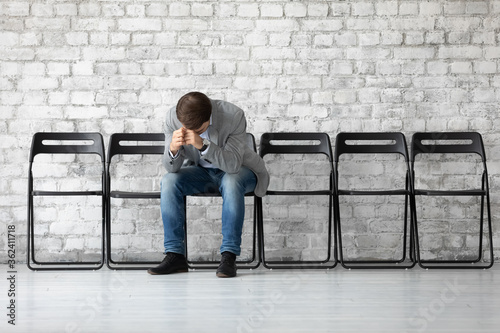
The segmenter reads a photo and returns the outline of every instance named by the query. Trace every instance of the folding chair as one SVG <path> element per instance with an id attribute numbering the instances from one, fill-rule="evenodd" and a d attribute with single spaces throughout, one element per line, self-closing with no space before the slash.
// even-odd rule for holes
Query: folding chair
<path id="1" fill-rule="evenodd" d="M 249 269 L 254 269 L 260 266 L 260 256 L 258 252 L 259 244 L 257 226 L 261 216 L 262 204 L 261 198 L 256 196 L 253 192 L 245 194 L 246 197 L 254 197 L 253 222 L 252 255 L 248 260 L 238 260 L 236 261 L 238 268 Z M 185 219 L 184 227 L 186 248 L 185 248 L 188 267 L 194 269 L 216 269 L 220 262 L 213 260 L 201 260 L 195 261 L 189 259 L 188 252 L 187 221 Z M 247 145 L 257 152 L 254 135 L 247 132 Z M 193 197 L 220 197 L 222 196 L 218 191 L 214 193 L 201 193 L 190 195 Z M 187 199 L 185 196 L 184 203 L 185 215 L 187 220 Z"/>
<path id="2" fill-rule="evenodd" d="M 101 268 L 104 264 L 105 203 L 105 157 L 103 141 L 100 133 L 66 133 L 40 132 L 33 135 L 29 159 L 28 189 L 27 240 L 27 265 L 30 270 L 96 270 Z M 35 230 L 34 197 L 85 197 L 87 196 L 96 196 L 102 198 L 102 218 L 100 223 L 102 227 L 101 242 L 101 257 L 99 261 L 76 261 L 72 260 L 64 261 L 42 261 L 36 259 L 35 238 Z M 35 157 L 42 154 L 94 154 L 99 156 L 102 164 L 101 177 L 101 185 L 99 189 L 93 190 L 57 191 L 35 190 L 33 173 Z M 35 169 L 37 170 L 35 162 Z"/>
<path id="3" fill-rule="evenodd" d="M 380 133 L 339 133 L 336 138 L 335 153 L 335 203 L 336 207 L 335 212 L 336 221 L 339 237 L 339 257 L 342 266 L 347 269 L 356 268 L 412 268 L 416 263 L 412 255 L 413 244 L 411 234 L 411 220 L 409 224 L 407 220 L 412 218 L 409 212 L 412 192 L 409 161 L 405 137 L 402 133 L 382 132 Z M 404 215 L 400 232 L 402 238 L 401 257 L 397 259 L 345 259 L 342 239 L 342 225 L 340 209 L 340 198 L 348 196 L 370 196 L 374 197 L 389 196 L 387 197 L 398 196 L 404 198 Z M 394 188 L 400 186 L 394 183 L 382 189 L 371 189 L 367 186 L 362 190 L 339 188 L 339 179 L 346 176 L 339 173 L 340 161 L 340 157 L 345 154 L 349 156 L 354 155 L 364 154 L 369 157 L 382 156 L 382 154 L 391 156 L 400 155 L 403 157 L 403 161 L 399 163 L 405 174 L 397 180 L 391 180 L 391 183 L 399 181 L 401 185 L 404 183 L 404 188 Z M 375 159 L 370 161 L 368 167 L 372 169 L 377 167 L 377 160 Z M 407 261 L 407 238 L 410 238 L 410 245 L 408 249 L 410 262 Z M 397 159 L 391 162 L 398 163 Z M 359 177 L 362 176 L 355 173 L 353 173 Z M 410 231 L 410 237 L 408 237 L 408 231 Z"/>
<path id="4" fill-rule="evenodd" d="M 332 241 L 332 227 L 334 227 L 332 221 L 333 199 L 333 165 L 332 152 L 330 138 L 327 133 L 265 133 L 261 136 L 260 145 L 260 154 L 263 158 L 267 155 L 271 154 L 286 155 L 292 154 L 317 155 L 326 155 L 328 161 L 329 167 L 324 174 L 329 176 L 329 181 L 326 185 L 326 189 L 316 190 L 268 190 L 266 196 L 323 196 L 328 198 L 328 217 L 326 222 L 328 230 L 327 239 L 327 250 L 324 258 L 316 260 L 266 260 L 266 254 L 264 228 L 263 218 L 260 219 L 261 251 L 263 266 L 270 269 L 298 269 L 302 268 L 319 269 L 329 269 L 334 268 L 337 264 L 337 255 L 335 247 L 333 243 L 336 236 L 336 230 L 334 230 L 334 237 Z M 334 252 L 332 259 L 332 247 Z"/>
<path id="5" fill-rule="evenodd" d="M 111 135 L 109 143 L 107 158 L 107 196 L 108 200 L 107 209 L 106 237 L 107 245 L 107 258 L 106 263 L 109 268 L 117 270 L 122 269 L 146 269 L 146 265 L 158 264 L 158 261 L 136 260 L 137 261 L 125 260 L 114 260 L 112 257 L 112 236 L 111 199 L 133 199 L 137 200 L 160 199 L 160 191 L 150 191 L 146 192 L 132 191 L 122 191 L 112 190 L 112 176 L 110 170 L 112 166 L 112 161 L 114 156 L 125 155 L 163 155 L 165 150 L 164 145 L 165 137 L 163 133 L 116 133 Z"/>
<path id="6" fill-rule="evenodd" d="M 470 185 L 468 189 L 451 189 L 447 186 L 440 185 L 437 189 L 414 188 L 415 197 L 413 202 L 416 254 L 419 265 L 423 268 L 491 268 L 494 262 L 490 200 L 488 177 L 485 152 L 481 135 L 476 132 L 428 132 L 426 133 L 415 133 L 412 138 L 411 153 L 411 168 L 414 183 L 422 178 L 423 170 L 417 170 L 415 164 L 417 155 L 421 155 L 419 161 L 426 156 L 435 156 L 429 162 L 434 169 L 437 164 L 443 162 L 452 163 L 450 157 L 463 157 L 457 162 L 473 162 L 482 165 L 482 175 L 476 174 L 478 183 Z M 426 197 L 480 197 L 480 203 L 478 253 L 477 257 L 470 259 L 459 259 L 455 260 L 439 259 L 426 260 L 421 258 L 421 247 L 418 229 L 416 205 L 416 199 Z M 485 208 L 487 216 L 489 261 L 483 261 L 483 254 L 484 220 Z M 456 226 L 461 222 L 455 218 L 451 223 Z M 476 154 L 480 157 L 480 161 L 473 158 Z M 446 207 L 440 207 L 443 212 Z M 474 175 L 468 174 L 472 179 Z M 439 182 L 434 180 L 434 184 Z"/>

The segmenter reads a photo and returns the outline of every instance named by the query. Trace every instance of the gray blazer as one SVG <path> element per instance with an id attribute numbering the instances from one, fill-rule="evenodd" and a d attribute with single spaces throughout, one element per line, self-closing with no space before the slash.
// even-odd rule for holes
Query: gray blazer
<path id="1" fill-rule="evenodd" d="M 218 168 L 228 173 L 237 173 L 241 166 L 245 166 L 254 172 L 257 178 L 257 184 L 254 193 L 261 197 L 265 195 L 269 184 L 269 175 L 266 169 L 263 159 L 246 144 L 246 120 L 243 110 L 231 103 L 219 100 L 211 100 L 212 104 L 212 123 L 208 130 L 211 143 L 206 153 L 202 157 L 194 146 L 190 145 L 181 146 L 178 158 L 172 159 L 169 153 L 169 149 L 172 137 L 174 131 L 182 127 L 181 122 L 177 119 L 176 112 L 176 108 L 172 107 L 167 114 L 165 128 L 165 152 L 163 156 L 163 164 L 167 171 L 173 173 L 177 172 L 184 164 L 191 164 L 198 165 L 200 158 L 204 159 Z"/>

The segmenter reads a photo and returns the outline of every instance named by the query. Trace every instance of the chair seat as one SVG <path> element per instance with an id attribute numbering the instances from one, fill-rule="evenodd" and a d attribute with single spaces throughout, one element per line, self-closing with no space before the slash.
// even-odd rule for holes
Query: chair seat
<path id="1" fill-rule="evenodd" d="M 272 191 L 267 191 L 266 194 L 271 195 L 303 195 L 305 196 L 310 195 L 332 195 L 331 191 L 327 190 L 306 191 L 278 191 L 270 190 Z"/>
<path id="2" fill-rule="evenodd" d="M 160 198 L 160 192 L 137 192 L 117 191 L 111 191 L 110 193 L 110 197 L 114 198 L 131 199 L 156 199 Z"/>
<path id="3" fill-rule="evenodd" d="M 480 189 L 460 190 L 428 190 L 416 189 L 415 191 L 415 195 L 437 196 L 479 196 L 486 195 L 486 191 Z"/>
<path id="4" fill-rule="evenodd" d="M 400 190 L 376 190 L 372 191 L 356 190 L 338 190 L 338 194 L 341 195 L 363 195 L 367 196 L 372 195 L 374 196 L 379 195 L 410 195 L 410 191 L 402 189 L 398 189 Z"/>
<path id="5" fill-rule="evenodd" d="M 92 195 L 101 196 L 103 195 L 103 191 L 97 190 L 99 191 L 33 191 L 32 194 L 34 196 L 90 196 Z"/>
<path id="6" fill-rule="evenodd" d="M 223 195 L 219 192 L 214 192 L 210 193 L 206 192 L 207 193 L 199 193 L 191 195 L 189 196 L 198 197 L 220 197 Z M 244 195 L 247 197 L 255 196 L 254 192 L 249 192 Z"/>

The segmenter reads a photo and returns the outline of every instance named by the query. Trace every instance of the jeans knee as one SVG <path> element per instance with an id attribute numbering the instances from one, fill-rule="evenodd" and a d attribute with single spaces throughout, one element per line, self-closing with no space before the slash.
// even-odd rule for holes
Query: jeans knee
<path id="1" fill-rule="evenodd" d="M 244 190 L 243 182 L 241 178 L 236 174 L 226 174 L 222 180 L 220 186 L 221 193 L 230 191 L 231 192 L 239 192 Z"/>
<path id="2" fill-rule="evenodd" d="M 161 193 L 165 193 L 176 188 L 179 183 L 180 178 L 178 174 L 174 173 L 167 173 L 162 177 L 161 184 Z"/>

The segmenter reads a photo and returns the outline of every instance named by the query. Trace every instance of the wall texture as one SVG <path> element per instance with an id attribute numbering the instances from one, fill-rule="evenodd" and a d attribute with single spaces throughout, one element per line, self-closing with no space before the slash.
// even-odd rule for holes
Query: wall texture
<path id="1" fill-rule="evenodd" d="M 25 260 L 26 199 L 28 156 L 32 134 L 39 131 L 98 131 L 107 141 L 113 132 L 162 132 L 165 112 L 186 92 L 194 90 L 235 103 L 247 111 L 248 129 L 258 137 L 265 131 L 322 131 L 334 138 L 339 131 L 401 131 L 410 140 L 415 131 L 480 131 L 483 135 L 488 155 L 496 249 L 500 245 L 499 218 L 500 161 L 498 104 L 500 97 L 500 1 L 279 1 L 254 1 L 50 0 L 0 1 L 0 252 L 3 259 L 7 249 L 7 225 L 16 225 L 18 260 Z M 94 256 L 99 246 L 98 203 L 94 199 L 58 201 L 46 199 L 37 201 L 37 242 L 40 257 L 65 257 L 78 260 Z M 265 198 L 266 229 L 271 257 L 316 258 L 325 248 L 325 199 L 305 198 Z M 392 256 L 401 240 L 393 224 L 402 214 L 401 203 L 395 199 L 344 202 L 343 218 L 350 222 L 345 229 L 346 253 L 355 257 Z M 472 207 L 475 200 L 461 199 L 446 208 L 447 200 L 427 203 L 421 213 L 430 219 L 421 227 L 427 257 L 458 257 L 469 254 L 478 238 L 470 219 L 479 215 Z M 162 228 L 157 201 L 135 202 L 127 201 L 113 203 L 113 251 L 117 258 L 162 258 Z M 45 157 L 40 159 L 37 186 L 48 189 L 96 186 L 97 166 L 83 166 L 92 159 Z M 189 204 L 191 254 L 198 257 L 217 257 L 220 201 L 191 200 Z M 274 187 L 303 187 L 325 184 L 323 160 L 276 158 L 269 161 Z M 159 160 L 144 158 L 124 158 L 113 171 L 121 188 L 156 189 L 163 170 Z M 378 168 L 361 168 L 362 159 L 348 159 L 351 179 L 343 179 L 344 184 L 373 188 L 384 183 L 383 175 L 393 175 L 394 160 L 385 161 L 386 165 Z M 477 167 L 460 165 L 438 168 L 428 165 L 422 183 L 464 185 L 464 171 L 476 171 Z M 250 240 L 252 205 L 249 199 L 245 247 Z M 355 177 L 353 170 L 375 173 L 370 177 Z"/>

